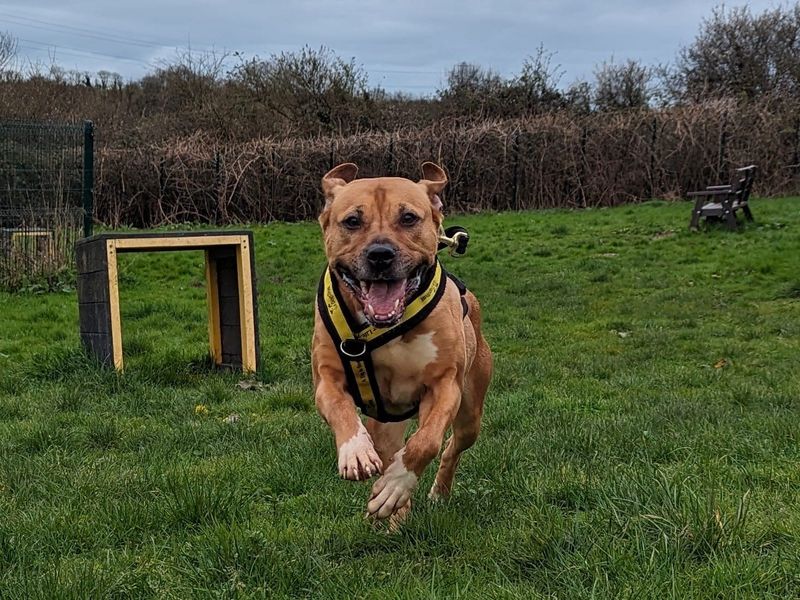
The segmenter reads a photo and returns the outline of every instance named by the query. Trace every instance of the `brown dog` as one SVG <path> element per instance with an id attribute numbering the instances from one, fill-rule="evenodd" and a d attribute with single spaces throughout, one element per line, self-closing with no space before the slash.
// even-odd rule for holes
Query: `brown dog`
<path id="1" fill-rule="evenodd" d="M 491 378 L 492 354 L 480 331 L 481 315 L 478 301 L 469 291 L 462 294 L 455 282 L 444 274 L 439 280 L 439 300 L 421 321 L 406 323 L 404 332 L 370 351 L 372 387 L 380 405 L 379 418 L 368 418 L 365 429 L 353 398 L 362 395 L 349 372 L 348 360 L 366 360 L 362 345 L 353 350 L 338 338 L 322 299 L 316 312 L 312 352 L 312 364 L 317 408 L 334 433 L 340 474 L 344 479 L 359 480 L 382 474 L 373 486 L 367 509 L 371 517 L 399 522 L 410 510 L 411 496 L 425 467 L 437 456 L 448 428 L 453 429 L 428 497 L 437 498 L 449 495 L 460 455 L 474 443 L 479 433 L 485 395 Z M 365 328 L 377 335 L 400 327 L 415 307 L 433 295 L 421 290 L 441 271 L 436 258 L 439 232 L 443 217 L 439 194 L 448 181 L 443 169 L 432 163 L 422 164 L 423 178 L 418 183 L 404 178 L 387 177 L 355 180 L 357 167 L 349 162 L 335 167 L 321 179 L 326 203 L 320 218 L 328 264 L 328 298 L 339 298 L 356 329 Z M 404 445 L 407 417 L 418 409 L 419 427 Z"/>

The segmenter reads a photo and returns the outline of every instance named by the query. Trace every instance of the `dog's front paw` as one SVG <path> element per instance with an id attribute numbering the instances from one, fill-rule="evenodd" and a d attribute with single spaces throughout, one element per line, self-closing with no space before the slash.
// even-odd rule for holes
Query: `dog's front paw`
<path id="1" fill-rule="evenodd" d="M 450 496 L 450 491 L 447 487 L 443 485 L 436 479 L 433 484 L 428 494 L 428 499 L 434 502 L 438 502 L 446 499 Z"/>
<path id="2" fill-rule="evenodd" d="M 358 481 L 364 479 L 368 479 L 382 471 L 382 463 L 375 449 L 371 438 L 363 424 L 359 423 L 358 432 L 349 440 L 341 445 L 338 450 L 338 470 L 341 477 L 345 479 Z"/>
<path id="3" fill-rule="evenodd" d="M 402 462 L 402 450 L 395 455 L 394 459 L 383 476 L 378 479 L 373 486 L 370 500 L 367 506 L 367 516 L 379 519 L 386 519 L 401 510 L 409 501 L 417 485 L 418 479 L 415 473 L 407 470 Z"/>

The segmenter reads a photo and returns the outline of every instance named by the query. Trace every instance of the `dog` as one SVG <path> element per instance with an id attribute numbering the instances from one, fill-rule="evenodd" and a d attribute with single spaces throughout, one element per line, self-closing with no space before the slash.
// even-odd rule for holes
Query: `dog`
<path id="1" fill-rule="evenodd" d="M 328 267 L 320 285 L 312 344 L 312 366 L 316 408 L 333 432 L 338 455 L 338 473 L 344 479 L 358 481 L 376 477 L 367 506 L 367 517 L 399 524 L 411 510 L 411 497 L 425 468 L 439 453 L 447 430 L 453 427 L 428 498 L 437 499 L 449 496 L 460 456 L 476 442 L 493 367 L 492 353 L 481 333 L 481 312 L 477 298 L 444 272 L 436 257 L 443 217 L 440 195 L 448 180 L 443 168 L 429 161 L 422 165 L 422 179 L 416 182 L 402 177 L 356 178 L 358 167 L 350 162 L 331 169 L 321 180 L 326 203 L 319 217 Z M 406 428 L 413 415 L 418 415 L 418 429 L 405 441 Z M 357 404 L 367 416 L 365 427 L 357 410 Z"/>

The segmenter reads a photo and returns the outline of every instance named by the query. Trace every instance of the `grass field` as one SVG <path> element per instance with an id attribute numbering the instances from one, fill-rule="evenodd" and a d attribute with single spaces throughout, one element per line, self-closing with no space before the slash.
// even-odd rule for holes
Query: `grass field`
<path id="1" fill-rule="evenodd" d="M 686 231 L 690 205 L 657 202 L 613 209 L 471 216 L 449 220 L 469 227 L 473 237 L 467 258 L 446 263 L 474 289 L 484 305 L 485 333 L 496 354 L 496 370 L 481 437 L 462 462 L 452 500 L 438 506 L 423 498 L 434 471 L 425 473 L 410 522 L 396 535 L 373 529 L 363 518 L 370 484 L 339 481 L 332 438 L 313 407 L 309 347 L 315 287 L 323 262 L 317 224 L 278 224 L 256 228 L 263 370 L 258 387 L 240 389 L 240 376 L 209 371 L 201 254 L 120 256 L 127 373 L 121 377 L 93 366 L 79 350 L 75 293 L 0 295 L 0 598 L 334 597 L 339 598 L 800 598 L 800 198 L 753 202 L 757 223 L 736 234 L 720 229 L 692 234 Z"/>

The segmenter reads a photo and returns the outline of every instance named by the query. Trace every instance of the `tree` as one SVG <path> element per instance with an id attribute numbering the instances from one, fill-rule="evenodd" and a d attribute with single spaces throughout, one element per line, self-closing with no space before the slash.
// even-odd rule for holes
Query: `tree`
<path id="1" fill-rule="evenodd" d="M 16 56 L 17 48 L 17 40 L 7 31 L 5 32 L 0 32 L 0 73 L 10 67 Z"/>
<path id="2" fill-rule="evenodd" d="M 448 86 L 445 91 L 454 94 L 465 92 L 474 93 L 499 88 L 502 84 L 502 78 L 491 69 L 485 69 L 479 65 L 473 63 L 461 62 L 453 67 L 449 72 L 447 78 Z"/>
<path id="3" fill-rule="evenodd" d="M 628 59 L 625 63 L 619 64 L 614 63 L 613 60 L 604 63 L 595 69 L 594 104 L 597 109 L 603 111 L 630 108 L 640 108 L 648 106 L 651 94 L 651 70 L 636 60 Z"/>
<path id="4" fill-rule="evenodd" d="M 554 53 L 548 52 L 541 45 L 534 54 L 524 60 L 520 74 L 510 79 L 506 79 L 494 71 L 475 64 L 463 62 L 456 65 L 449 72 L 447 78 L 447 87 L 439 92 L 439 98 L 445 114 L 473 119 L 518 117 L 542 112 L 563 106 L 563 96 L 557 88 L 562 74 L 559 66 L 552 63 Z"/>
<path id="5" fill-rule="evenodd" d="M 564 94 L 564 105 L 576 113 L 585 115 L 591 112 L 592 102 L 592 88 L 590 83 L 582 80 L 577 80 L 571 84 Z"/>
<path id="6" fill-rule="evenodd" d="M 165 130 L 188 132 L 201 128 L 224 130 L 231 116 L 220 108 L 220 91 L 224 84 L 226 53 L 198 52 L 186 49 L 178 51 L 173 59 L 162 61 L 157 69 L 128 86 L 128 93 L 135 101 L 142 114 L 150 116 L 160 114 L 165 117 L 158 125 Z M 112 72 L 106 77 L 121 88 L 121 78 Z"/>
<path id="7" fill-rule="evenodd" d="M 558 88 L 563 73 L 559 65 L 553 65 L 552 60 L 555 54 L 546 50 L 543 45 L 540 45 L 535 55 L 530 56 L 524 61 L 521 72 L 513 85 L 522 93 L 524 100 L 524 110 L 526 114 L 530 114 L 560 107 L 563 103 L 563 97 Z"/>
<path id="8" fill-rule="evenodd" d="M 371 101 L 367 85 L 367 75 L 354 59 L 347 62 L 325 47 L 316 50 L 306 46 L 299 52 L 283 52 L 266 59 L 254 58 L 239 65 L 233 72 L 233 79 L 246 90 L 250 97 L 264 105 L 274 116 L 283 120 L 288 129 L 293 127 L 305 134 L 340 132 L 350 130 L 358 120 L 359 109 L 365 109 Z"/>
<path id="9" fill-rule="evenodd" d="M 122 76 L 118 73 L 106 70 L 101 70 L 97 72 L 97 76 L 95 81 L 95 85 L 103 89 L 121 89 L 122 85 Z"/>
<path id="10" fill-rule="evenodd" d="M 676 66 L 675 88 L 687 100 L 698 100 L 708 97 L 739 97 L 749 99 L 773 92 L 795 95 L 800 93 L 800 3 L 791 7 L 779 7 L 754 16 L 746 6 L 728 9 L 723 6 L 715 8 L 710 18 L 704 20 L 693 43 L 681 50 Z"/>
<path id="11" fill-rule="evenodd" d="M 443 111 L 446 115 L 458 117 L 466 117 L 474 119 L 504 116 L 510 107 L 508 103 L 504 102 L 504 94 L 508 86 L 507 82 L 497 73 L 491 69 L 487 69 L 473 63 L 461 62 L 452 67 L 447 76 L 447 87 L 438 93 L 439 98 Z"/>

